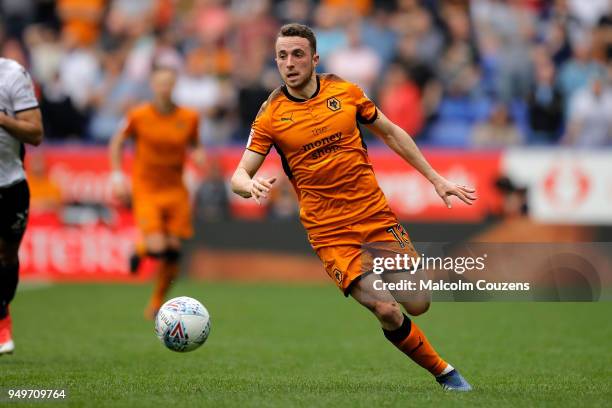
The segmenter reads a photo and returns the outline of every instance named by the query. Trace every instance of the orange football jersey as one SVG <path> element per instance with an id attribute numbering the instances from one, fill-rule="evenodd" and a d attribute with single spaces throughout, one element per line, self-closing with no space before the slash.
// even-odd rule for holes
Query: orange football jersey
<path id="1" fill-rule="evenodd" d="M 377 117 L 377 110 L 373 102 L 367 98 L 359 87 L 331 74 L 317 75 L 317 90 L 310 99 L 303 100 L 292 97 L 284 86 L 276 89 L 262 106 L 252 126 L 247 149 L 265 156 L 273 145 L 281 157 L 284 170 L 295 188 L 300 204 L 300 219 L 309 233 L 325 231 L 357 222 L 388 208 L 386 199 L 378 185 L 358 123 L 373 123 Z"/>
<path id="2" fill-rule="evenodd" d="M 177 106 L 170 114 L 159 113 L 151 103 L 145 103 L 131 110 L 126 117 L 124 131 L 135 140 L 135 155 L 132 173 L 134 193 L 154 193 L 185 188 L 183 184 L 183 170 L 188 148 L 197 141 L 198 133 L 198 116 L 197 112 Z"/>

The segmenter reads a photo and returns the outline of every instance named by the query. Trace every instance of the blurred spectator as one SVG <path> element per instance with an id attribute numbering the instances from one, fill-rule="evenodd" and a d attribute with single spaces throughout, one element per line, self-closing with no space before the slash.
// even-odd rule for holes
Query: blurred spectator
<path id="1" fill-rule="evenodd" d="M 266 58 L 270 51 L 263 40 L 255 44 L 256 46 L 252 52 L 251 61 L 247 61 L 236 68 L 234 80 L 234 85 L 237 86 L 237 105 L 240 124 L 235 135 L 236 140 L 246 141 L 249 133 L 251 124 L 258 112 L 262 104 L 268 97 L 271 91 L 279 85 L 278 78 L 273 68 L 266 67 Z"/>
<path id="2" fill-rule="evenodd" d="M 52 139 L 65 139 L 70 138 L 79 139 L 83 137 L 87 120 L 86 116 L 76 108 L 70 96 L 66 92 L 57 71 L 52 78 L 43 84 L 41 92 L 41 97 L 40 104 L 45 132 L 45 138 Z"/>
<path id="3" fill-rule="evenodd" d="M 558 83 L 566 103 L 572 98 L 575 92 L 584 87 L 589 83 L 591 78 L 602 68 L 591 58 L 591 42 L 589 38 L 585 37 L 575 43 L 573 49 L 573 54 L 571 59 L 564 63 L 560 70 L 558 77 Z"/>
<path id="4" fill-rule="evenodd" d="M 555 68 L 552 61 L 545 59 L 536 63 L 535 68 L 535 83 L 533 84 L 528 97 L 528 109 L 529 123 L 531 132 L 529 141 L 539 144 L 550 144 L 556 142 L 559 137 L 563 122 L 563 101 L 561 93 L 555 83 Z"/>
<path id="5" fill-rule="evenodd" d="M 63 35 L 67 35 L 71 37 L 78 46 L 91 46 L 96 42 L 99 36 L 100 32 L 101 23 L 104 11 L 106 0 L 57 0 L 57 6 L 58 14 L 62 23 Z"/>
<path id="6" fill-rule="evenodd" d="M 187 54 L 186 59 L 185 68 L 178 78 L 174 93 L 177 103 L 191 107 L 198 110 L 206 116 L 206 111 L 212 109 L 220 98 L 221 89 L 218 79 L 212 74 L 211 61 L 206 59 L 205 50 L 201 49 L 193 49 Z"/>
<path id="7" fill-rule="evenodd" d="M 13 38 L 8 38 L 2 45 L 0 51 L 0 55 L 4 58 L 12 59 L 16 61 L 20 64 L 25 67 L 29 66 L 27 57 L 26 52 L 23 48 L 21 44 L 17 39 Z"/>
<path id="8" fill-rule="evenodd" d="M 477 124 L 473 130 L 471 138 L 472 146 L 479 148 L 502 148 L 520 144 L 523 138 L 519 130 L 513 122 L 508 112 L 508 107 L 502 103 L 498 103 L 493 109 L 487 121 L 483 123 Z"/>
<path id="9" fill-rule="evenodd" d="M 50 28 L 40 24 L 28 26 L 24 34 L 24 41 L 29 51 L 31 72 L 34 80 L 40 83 L 45 84 L 50 83 L 56 75 L 65 52 L 60 42 L 56 31 Z"/>
<path id="10" fill-rule="evenodd" d="M 500 216 L 506 219 L 519 218 L 528 215 L 527 188 L 517 186 L 507 176 L 503 176 L 496 180 L 495 185 L 498 190 L 503 196 L 502 206 Z"/>
<path id="11" fill-rule="evenodd" d="M 173 32 L 168 30 L 164 31 L 148 32 L 137 39 L 132 45 L 131 49 L 128 53 L 125 65 L 125 71 L 130 80 L 139 82 L 146 81 L 150 74 L 151 68 L 155 65 L 161 65 L 175 68 L 179 71 L 183 64 L 183 57 L 178 51 L 175 37 Z"/>
<path id="12" fill-rule="evenodd" d="M 234 11 L 234 31 L 235 51 L 240 57 L 242 61 L 248 61 L 252 58 L 258 58 L 258 56 L 251 54 L 260 52 L 259 47 L 263 46 L 269 56 L 274 46 L 279 26 L 278 22 L 271 13 L 271 0 L 232 0 L 232 11 Z"/>
<path id="13" fill-rule="evenodd" d="M 411 81 L 418 87 L 421 94 L 423 113 L 426 118 L 430 118 L 434 114 L 438 107 L 442 94 L 442 88 L 440 83 L 437 79 L 433 68 L 427 63 L 421 61 L 418 54 L 418 46 L 419 38 L 411 34 L 405 34 L 399 42 L 396 59 L 396 62 L 401 64 L 406 70 Z"/>
<path id="14" fill-rule="evenodd" d="M 327 64 L 328 71 L 333 73 L 348 81 L 355 83 L 361 87 L 367 95 L 373 88 L 382 68 L 382 61 L 379 55 L 371 48 L 362 43 L 360 24 L 353 23 L 348 29 L 348 43 L 346 48 L 336 50 L 333 54 L 329 56 Z"/>
<path id="15" fill-rule="evenodd" d="M 593 58 L 602 63 L 608 63 L 612 62 L 612 10 L 609 10 L 608 14 L 601 17 L 597 25 L 593 31 Z"/>
<path id="16" fill-rule="evenodd" d="M 482 64 L 485 71 L 484 79 L 489 82 L 486 86 L 488 91 L 507 102 L 520 98 L 525 98 L 529 90 L 531 74 L 531 66 L 525 61 L 529 61 L 529 52 L 530 44 L 535 36 L 535 17 L 530 9 L 517 7 L 508 2 L 496 0 L 478 0 L 470 4 L 470 8 L 475 21 L 475 27 L 478 34 L 479 51 L 484 54 Z"/>
<path id="17" fill-rule="evenodd" d="M 446 46 L 443 52 L 442 58 L 438 65 L 438 74 L 444 87 L 445 92 L 452 96 L 467 95 L 478 91 L 479 77 L 479 73 L 476 64 L 478 58 L 476 48 L 470 36 L 470 23 L 466 13 L 458 10 L 454 10 L 447 13 L 445 19 L 448 30 L 448 37 Z"/>
<path id="18" fill-rule="evenodd" d="M 601 74 L 594 77 L 589 85 L 575 94 L 569 104 L 569 120 L 567 132 L 563 140 L 565 144 L 588 147 L 596 147 L 612 145 L 612 90 L 609 85 L 605 83 L 605 78 Z"/>
<path id="19" fill-rule="evenodd" d="M 406 22 L 410 28 L 410 34 L 414 35 L 416 40 L 416 54 L 419 60 L 430 65 L 435 64 L 443 48 L 444 39 L 439 29 L 433 25 L 433 17 L 423 8 L 419 7 L 412 13 L 410 13 Z"/>
<path id="20" fill-rule="evenodd" d="M 365 16 L 369 14 L 372 8 L 373 4 L 373 0 L 322 0 L 322 3 L 328 6 L 343 10 L 346 14 L 355 15 Z"/>
<path id="21" fill-rule="evenodd" d="M 0 51 L 28 66 L 40 91 L 47 134 L 53 138 L 79 137 L 90 131 L 98 140 L 103 139 L 128 99 L 138 99 L 152 64 L 170 65 L 181 71 L 176 98 L 202 112 L 202 138 L 206 144 L 224 144 L 235 134 L 245 138 L 251 122 L 270 90 L 278 85 L 278 76 L 273 68 L 273 47 L 280 24 L 295 21 L 312 25 L 317 37 L 317 49 L 321 58 L 319 72 L 333 72 L 362 86 L 369 93 L 378 95 L 385 111 L 413 133 L 423 133 L 418 142 L 441 146 L 469 147 L 473 127 L 487 119 L 492 100 L 501 100 L 529 143 L 555 143 L 567 124 L 568 105 L 576 93 L 587 86 L 597 71 L 612 60 L 612 12 L 609 0 L 513 0 L 393 0 L 56 0 L 1 0 Z M 121 49 L 123 69 L 118 74 L 119 64 L 107 60 Z M 407 74 L 399 81 L 398 63 Z"/>
<path id="22" fill-rule="evenodd" d="M 66 51 L 62 58 L 59 68 L 59 79 L 63 90 L 67 94 L 74 105 L 83 115 L 87 115 L 88 104 L 91 97 L 91 92 L 100 74 L 101 65 L 94 47 L 81 45 L 72 34 L 71 32 L 65 32 L 62 37 L 63 46 Z"/>
<path id="23" fill-rule="evenodd" d="M 222 41 L 229 31 L 232 23 L 232 16 L 229 9 L 223 6 L 223 1 L 217 0 L 194 0 L 193 7 L 185 17 L 187 30 L 185 33 L 188 37 L 192 36 L 194 40 L 207 45 L 217 44 Z"/>
<path id="24" fill-rule="evenodd" d="M 317 53 L 319 54 L 323 70 L 329 70 L 327 67 L 328 58 L 338 50 L 345 48 L 348 43 L 348 37 L 344 29 L 344 22 L 341 15 L 341 10 L 337 8 L 326 6 L 322 4 L 315 8 L 314 19 L 315 26 L 313 29 L 317 39 Z"/>
<path id="25" fill-rule="evenodd" d="M 552 24 L 556 24 L 564 28 L 567 34 L 570 44 L 573 44 L 577 40 L 583 37 L 585 33 L 581 23 L 577 17 L 573 15 L 569 7 L 568 0 L 553 0 L 551 6 L 543 26 L 545 28 L 547 23 Z"/>
<path id="26" fill-rule="evenodd" d="M 424 124 L 424 112 L 421 103 L 421 97 L 419 88 L 412 82 L 410 81 L 404 68 L 400 65 L 396 63 L 390 66 L 387 72 L 379 97 L 381 109 L 389 119 L 414 137 L 418 136 Z"/>
<path id="27" fill-rule="evenodd" d="M 478 64 L 479 56 L 471 33 L 472 29 L 467 13 L 463 7 L 453 5 L 443 9 L 443 16 L 447 30 L 447 37 L 444 51 L 436 67 L 436 74 L 442 86 L 442 97 L 438 106 L 432 107 L 435 111 L 436 117 L 428 133 L 429 142 L 437 146 L 466 147 L 470 146 L 470 136 L 474 123 L 485 118 L 490 108 L 488 99 L 483 92 L 480 72 Z"/>
<path id="28" fill-rule="evenodd" d="M 225 143 L 233 129 L 223 125 L 223 121 L 234 102 L 235 96 L 230 88 L 218 77 L 214 75 L 212 67 L 213 61 L 207 58 L 205 49 L 194 49 L 187 56 L 185 70 L 179 76 L 174 92 L 174 96 L 177 103 L 197 110 L 200 114 L 200 139 L 206 145 Z"/>
<path id="29" fill-rule="evenodd" d="M 195 194 L 195 203 L 194 207 L 196 220 L 199 222 L 222 221 L 230 218 L 229 197 L 225 179 L 220 164 L 216 161 L 210 161 L 208 168 L 208 173 L 199 186 Z"/>
<path id="30" fill-rule="evenodd" d="M 278 4 L 277 8 L 280 21 L 281 24 L 294 23 L 298 23 L 308 25 L 311 23 L 311 16 L 313 6 L 311 0 L 283 0 Z"/>
<path id="31" fill-rule="evenodd" d="M 369 19 L 363 19 L 361 22 L 361 38 L 365 46 L 371 49 L 378 54 L 383 66 L 382 69 L 386 68 L 394 56 L 398 38 L 397 34 L 389 27 L 390 19 L 389 14 L 381 9 L 377 9 Z"/>
<path id="32" fill-rule="evenodd" d="M 111 5 L 110 7 L 112 11 L 121 15 L 128 21 L 134 21 L 138 19 L 148 19 L 152 21 L 156 10 L 156 4 L 160 1 L 152 0 L 111 0 Z"/>
<path id="33" fill-rule="evenodd" d="M 146 82 L 129 81 L 123 69 L 126 54 L 123 50 L 108 52 L 102 56 L 102 67 L 91 95 L 89 106 L 94 110 L 89 125 L 89 135 L 95 142 L 107 143 L 118 128 L 125 114 L 133 105 L 148 98 L 148 90 Z"/>
<path id="34" fill-rule="evenodd" d="M 576 17 L 584 27 L 591 28 L 597 24 L 602 16 L 609 13 L 612 9 L 612 5 L 609 0 L 591 0 L 587 1 L 581 0 L 567 0 L 569 9 L 572 15 Z"/>
<path id="35" fill-rule="evenodd" d="M 0 0 L 0 13 L 3 17 L 3 22 L 5 25 L 6 36 L 10 37 L 20 38 L 26 27 L 34 21 L 36 10 L 35 0 Z"/>
<path id="36" fill-rule="evenodd" d="M 572 56 L 572 51 L 568 36 L 566 27 L 557 21 L 553 21 L 548 27 L 546 33 L 544 34 L 545 46 L 556 66 L 560 66 L 568 60 Z"/>

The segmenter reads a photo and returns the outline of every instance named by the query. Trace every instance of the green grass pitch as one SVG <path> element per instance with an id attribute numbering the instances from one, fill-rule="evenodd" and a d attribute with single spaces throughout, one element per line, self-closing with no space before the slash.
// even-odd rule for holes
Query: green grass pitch
<path id="1" fill-rule="evenodd" d="M 431 376 L 386 342 L 374 318 L 351 299 L 345 299 L 331 284 L 327 286 L 298 286 L 194 283 L 182 282 L 171 293 L 196 297 L 208 307 L 212 317 L 212 332 L 207 344 L 192 353 L 178 354 L 165 349 L 153 334 L 153 323 L 143 320 L 142 313 L 149 291 L 149 286 L 123 285 L 56 285 L 20 291 L 13 305 L 16 353 L 0 358 L 0 388 L 67 388 L 69 398 L 60 402 L 17 403 L 12 406 L 96 407 L 101 406 L 152 407 L 156 406 L 267 407 L 349 406 L 354 407 L 431 406 L 607 406 L 612 400 L 612 319 L 612 303 L 434 303 L 427 314 L 415 319 L 444 358 L 460 369 L 476 390 L 463 395 L 444 393 Z M 0 405 L 8 404 L 5 396 Z"/>

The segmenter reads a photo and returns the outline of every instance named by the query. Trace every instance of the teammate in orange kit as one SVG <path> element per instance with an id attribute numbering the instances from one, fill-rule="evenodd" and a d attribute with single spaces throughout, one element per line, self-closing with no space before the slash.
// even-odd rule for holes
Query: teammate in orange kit
<path id="1" fill-rule="evenodd" d="M 307 231 L 310 242 L 325 266 L 327 272 L 346 296 L 350 295 L 373 313 L 381 323 L 385 337 L 399 349 L 432 374 L 445 390 L 468 391 L 472 388 L 452 366 L 440 358 L 418 326 L 400 311 L 400 303 L 410 315 L 418 315 L 427 311 L 430 302 L 429 293 L 403 298 L 385 289 L 378 291 L 373 283 L 378 277 L 372 274 L 366 253 L 369 245 L 378 245 L 383 253 L 417 256 L 408 236 L 395 217 L 377 183 L 358 124 L 362 123 L 428 179 L 447 206 L 451 207 L 450 196 L 455 196 L 470 205 L 475 198 L 473 189 L 452 183 L 440 176 L 427 162 L 409 135 L 387 119 L 357 86 L 330 74 L 317 75 L 315 69 L 319 61 L 316 51 L 316 39 L 310 28 L 297 24 L 282 26 L 276 41 L 276 63 L 285 85 L 276 89 L 263 104 L 253 123 L 246 150 L 232 178 L 232 191 L 246 198 L 253 197 L 257 202 L 268 196 L 276 178 L 253 178 L 273 145 L 281 157 L 283 167 L 297 193 L 300 204 L 300 218 Z"/>
<path id="2" fill-rule="evenodd" d="M 129 201 L 129 190 L 121 167 L 121 154 L 123 145 L 127 139 L 132 138 L 135 144 L 135 153 L 132 178 L 132 200 L 134 213 L 142 238 L 147 255 L 159 260 L 159 269 L 155 288 L 145 313 L 145 317 L 153 317 L 162 304 L 172 281 L 177 276 L 182 240 L 192 236 L 191 215 L 188 192 L 183 181 L 183 170 L 187 152 L 189 147 L 195 147 L 193 158 L 197 165 L 202 165 L 204 154 L 199 142 L 198 132 L 199 122 L 197 112 L 175 105 L 172 100 L 172 93 L 176 80 L 176 71 L 168 67 L 155 67 L 151 75 L 151 86 L 153 93 L 153 100 L 149 103 L 145 103 L 129 111 L 120 130 L 111 140 L 109 149 L 112 172 L 113 191 L 118 198 L 125 202 Z"/>

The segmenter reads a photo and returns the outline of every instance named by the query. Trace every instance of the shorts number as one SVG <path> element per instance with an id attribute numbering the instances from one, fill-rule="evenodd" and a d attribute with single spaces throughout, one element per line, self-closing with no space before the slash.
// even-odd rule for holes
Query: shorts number
<path id="1" fill-rule="evenodd" d="M 386 228 L 386 232 L 391 233 L 399 244 L 401 249 L 405 248 L 406 245 L 411 243 L 407 234 L 403 228 L 400 224 L 396 224 L 396 225 L 387 229 Z"/>

